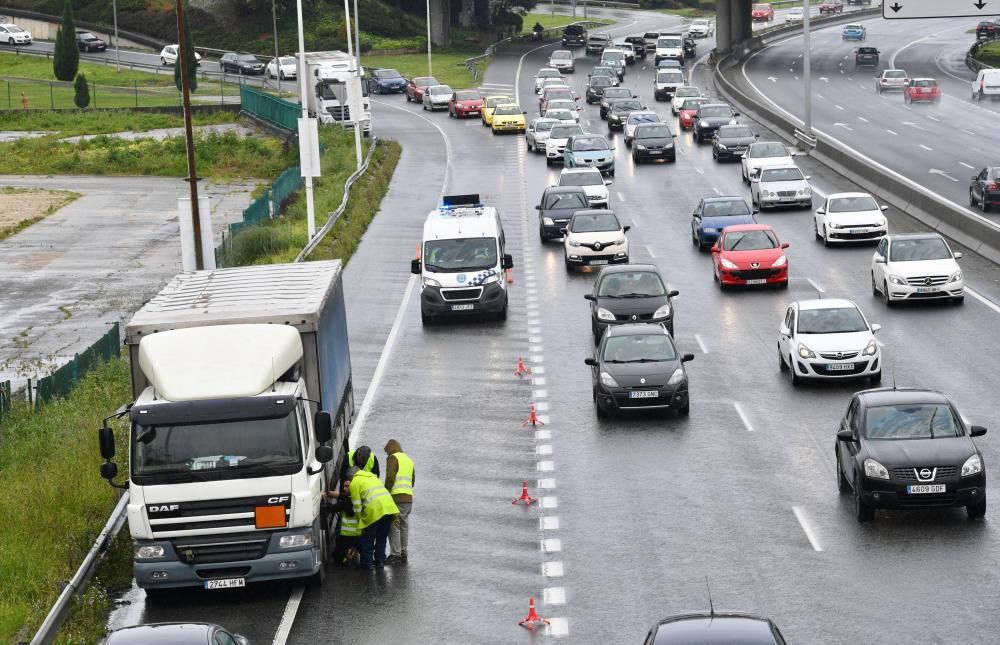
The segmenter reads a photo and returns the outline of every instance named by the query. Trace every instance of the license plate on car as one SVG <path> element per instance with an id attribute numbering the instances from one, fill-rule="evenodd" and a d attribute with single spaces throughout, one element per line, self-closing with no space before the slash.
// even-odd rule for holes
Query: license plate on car
<path id="1" fill-rule="evenodd" d="M 657 155 L 662 153 L 662 151 L 660 150 L 648 150 L 647 153 L 651 155 Z"/>
<path id="2" fill-rule="evenodd" d="M 923 294 L 930 293 L 934 293 L 938 291 L 938 289 L 937 288 L 929 287 L 920 287 L 922 288 L 917 288 L 917 293 Z"/>
<path id="3" fill-rule="evenodd" d="M 475 309 L 473 304 L 455 304 L 451 306 L 451 311 L 466 311 Z"/>
<path id="4" fill-rule="evenodd" d="M 747 285 L 757 285 L 766 284 L 767 280 L 765 279 L 749 279 L 745 281 Z"/>
<path id="5" fill-rule="evenodd" d="M 641 391 L 629 391 L 629 398 L 634 399 L 654 398 L 658 397 L 658 391 L 654 390 L 645 390 Z"/>
<path id="6" fill-rule="evenodd" d="M 834 364 L 829 364 L 826 368 L 830 371 L 850 371 L 855 369 L 855 363 L 836 363 Z"/>
<path id="7" fill-rule="evenodd" d="M 590 259 L 589 264 L 594 265 L 607 265 L 609 260 L 603 259 L 600 260 L 591 260 Z"/>
<path id="8" fill-rule="evenodd" d="M 244 578 L 232 578 L 228 579 L 222 579 L 206 580 L 204 583 L 204 588 L 208 590 L 219 589 L 238 588 L 246 586 Z"/>
<path id="9" fill-rule="evenodd" d="M 930 484 L 928 485 L 907 485 L 907 494 L 921 494 L 944 493 L 946 492 L 946 484 Z"/>

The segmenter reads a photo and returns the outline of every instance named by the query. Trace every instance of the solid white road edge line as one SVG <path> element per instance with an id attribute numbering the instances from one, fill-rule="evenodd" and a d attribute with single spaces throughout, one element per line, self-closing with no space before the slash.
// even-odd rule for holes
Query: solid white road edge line
<path id="1" fill-rule="evenodd" d="M 273 645 L 285 645 L 287 641 L 296 616 L 299 605 L 303 596 L 304 590 L 304 586 L 297 586 L 293 590 L 287 603 L 273 641 Z"/>
<path id="2" fill-rule="evenodd" d="M 807 517 L 801 507 L 793 506 L 792 509 L 795 516 L 804 532 L 812 547 L 815 551 L 819 552 L 823 551 L 823 549 L 819 542 L 817 537 Z"/>

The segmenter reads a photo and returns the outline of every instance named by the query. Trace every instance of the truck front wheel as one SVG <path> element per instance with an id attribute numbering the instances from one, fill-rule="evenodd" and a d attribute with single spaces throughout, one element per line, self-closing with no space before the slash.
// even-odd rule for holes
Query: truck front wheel
<path id="1" fill-rule="evenodd" d="M 327 535 L 327 531 L 324 527 L 319 530 L 320 538 L 320 543 L 319 547 L 320 561 L 318 571 L 308 579 L 309 586 L 321 586 L 325 581 L 326 575 L 327 551 L 328 546 Z"/>

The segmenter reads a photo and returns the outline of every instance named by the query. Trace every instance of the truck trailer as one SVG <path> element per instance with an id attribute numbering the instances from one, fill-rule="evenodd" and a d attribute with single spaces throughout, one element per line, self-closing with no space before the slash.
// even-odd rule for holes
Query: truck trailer
<path id="1" fill-rule="evenodd" d="M 196 586 L 212 589 L 242 587 L 252 582 L 307 577 L 318 583 L 325 577 L 324 562 L 335 535 L 335 518 L 325 519 L 319 508 L 323 491 L 335 489 L 355 412 L 341 263 L 332 261 L 234 268 L 180 273 L 132 317 L 126 328 L 134 401 L 114 416 L 126 416 L 129 423 L 128 482 L 127 519 L 134 546 L 134 575 L 138 586 L 148 590 Z M 113 483 L 117 473 L 113 432 L 106 421 L 100 431 L 103 476 Z"/>
<path id="2" fill-rule="evenodd" d="M 308 52 L 304 54 L 304 66 L 300 57 L 296 56 L 300 68 L 298 72 L 308 85 L 306 95 L 309 114 L 324 124 L 339 123 L 346 127 L 353 127 L 356 119 L 359 119 L 365 136 L 370 135 L 372 118 L 367 84 L 362 79 L 362 70 L 358 69 L 356 58 L 338 50 L 325 52 Z"/>

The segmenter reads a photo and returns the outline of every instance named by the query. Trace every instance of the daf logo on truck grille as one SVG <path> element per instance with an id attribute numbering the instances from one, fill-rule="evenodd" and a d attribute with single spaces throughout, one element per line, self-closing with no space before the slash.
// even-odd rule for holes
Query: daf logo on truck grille
<path id="1" fill-rule="evenodd" d="M 163 513 L 177 511 L 180 505 L 178 504 L 167 504 L 163 505 L 151 505 L 148 507 L 149 513 Z"/>

